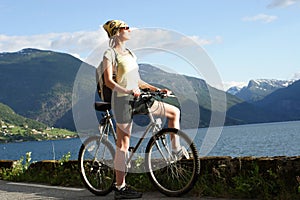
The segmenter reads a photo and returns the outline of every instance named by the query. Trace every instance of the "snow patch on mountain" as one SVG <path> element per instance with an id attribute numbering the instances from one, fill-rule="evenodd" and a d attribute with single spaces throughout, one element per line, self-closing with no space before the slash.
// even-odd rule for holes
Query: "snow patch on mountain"
<path id="1" fill-rule="evenodd" d="M 256 80 L 250 80 L 247 87 L 249 88 L 253 87 L 257 87 L 255 88 L 262 90 L 276 89 L 286 87 L 293 83 L 295 81 L 293 80 L 286 80 L 268 79 L 258 79 Z"/>
<path id="2" fill-rule="evenodd" d="M 244 82 L 230 81 L 226 81 L 228 82 L 223 82 L 223 89 L 224 91 L 228 91 L 230 89 L 234 92 L 235 90 L 239 90 L 245 86 L 247 86 L 248 82 Z"/>
<path id="3" fill-rule="evenodd" d="M 234 87 L 230 87 L 226 92 L 231 94 L 234 95 L 238 93 L 244 86 L 232 86 Z"/>
<path id="4" fill-rule="evenodd" d="M 249 80 L 248 85 L 241 88 L 236 87 L 232 87 L 227 90 L 227 93 L 229 93 L 238 97 L 246 101 L 247 101 L 251 102 L 259 100 L 270 94 L 278 89 L 287 87 L 296 81 L 297 80 L 287 80 L 267 79 L 258 79 L 254 80 Z"/>

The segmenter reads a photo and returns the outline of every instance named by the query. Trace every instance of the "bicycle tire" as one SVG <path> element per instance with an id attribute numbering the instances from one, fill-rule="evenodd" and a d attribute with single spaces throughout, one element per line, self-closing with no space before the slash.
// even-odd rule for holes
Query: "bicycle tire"
<path id="1" fill-rule="evenodd" d="M 195 145 L 189 137 L 183 132 L 179 130 L 171 128 L 166 128 L 168 129 L 163 129 L 153 136 L 148 143 L 146 150 L 146 161 L 147 173 L 151 181 L 156 188 L 162 193 L 168 196 L 173 197 L 177 197 L 187 193 L 192 189 L 198 178 L 200 173 L 200 161 L 197 150 Z M 180 140 L 181 146 L 185 146 L 188 153 L 188 158 L 184 157 L 178 158 L 169 153 L 173 150 L 171 150 L 171 143 L 170 134 L 174 134 L 179 136 Z M 168 147 L 166 149 L 161 142 L 164 140 Z M 158 150 L 159 148 L 164 152 L 162 153 Z M 167 157 L 163 158 L 163 154 Z"/>
<path id="2" fill-rule="evenodd" d="M 114 160 L 115 151 L 110 141 L 106 140 L 102 140 L 100 144 L 100 136 L 94 136 L 87 138 L 81 146 L 78 157 L 78 161 L 80 173 L 81 178 L 84 184 L 89 191 L 98 196 L 102 196 L 106 195 L 112 191 L 112 188 L 115 181 L 115 173 L 113 164 Z M 96 151 L 99 146 L 98 152 Z"/>

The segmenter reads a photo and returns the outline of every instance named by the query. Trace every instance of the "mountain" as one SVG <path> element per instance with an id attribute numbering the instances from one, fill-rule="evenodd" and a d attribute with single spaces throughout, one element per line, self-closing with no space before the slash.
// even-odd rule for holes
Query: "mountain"
<path id="1" fill-rule="evenodd" d="M 97 100 L 95 80 L 95 67 L 87 64 L 76 58 L 68 54 L 44 50 L 32 49 L 24 49 L 18 52 L 0 54 L 0 102 L 5 104 L 12 108 L 15 112 L 23 116 L 36 120 L 50 126 L 75 130 L 74 118 L 78 113 L 78 109 L 82 111 L 79 119 L 86 123 L 87 128 L 91 127 L 89 123 L 94 116 L 90 116 L 89 110 L 82 110 L 82 105 L 88 105 L 88 109 L 92 109 L 93 102 Z M 169 73 L 149 64 L 140 64 L 140 73 L 143 80 L 159 87 L 167 87 L 173 90 L 178 97 L 182 107 L 186 112 L 182 113 L 182 128 L 199 127 L 205 127 L 209 126 L 212 116 L 222 117 L 222 113 L 226 112 L 225 121 L 225 125 L 231 125 L 277 121 L 282 120 L 297 119 L 298 115 L 288 116 L 288 113 L 284 114 L 279 110 L 268 108 L 276 103 L 271 101 L 275 97 L 271 97 L 267 102 L 267 97 L 256 104 L 247 102 L 233 95 L 212 87 L 203 80 L 198 78 Z M 268 87 L 262 84 L 262 81 L 253 81 L 248 84 L 249 88 Z M 291 111 L 297 103 L 293 99 L 288 103 L 289 99 L 282 100 L 278 99 L 284 104 L 289 106 Z M 216 126 L 223 125 L 221 119 L 213 124 Z M 286 93 L 295 92 L 288 87 L 281 90 L 289 89 Z M 81 95 L 77 95 L 77 88 L 80 88 Z M 196 110 L 199 110 L 199 116 L 195 116 Z M 287 97 L 296 98 L 288 95 L 286 94 Z M 225 106 L 221 105 L 225 102 Z"/>
<path id="2" fill-rule="evenodd" d="M 281 119 L 282 121 L 291 120 L 299 120 L 300 118 L 300 80 L 297 81 L 285 88 L 279 89 L 267 96 L 263 99 L 253 104 L 261 108 L 264 108 L 271 112 L 279 114 L 282 118 Z"/>
<path id="3" fill-rule="evenodd" d="M 294 82 L 294 80 L 286 80 L 266 79 L 259 79 L 255 80 L 250 80 L 247 86 L 240 88 L 236 87 L 228 88 L 227 92 L 236 96 L 237 97 L 242 99 L 248 102 L 255 102 L 260 100 L 278 89 L 287 87 L 288 86 Z"/>
<path id="4" fill-rule="evenodd" d="M 187 101 L 182 104 L 188 104 L 191 112 L 197 107 L 199 107 L 200 113 L 200 127 L 204 127 L 209 125 L 210 119 L 212 113 L 222 113 L 222 108 L 217 106 L 213 108 L 211 104 L 212 98 L 214 98 L 218 101 L 222 99 L 223 91 L 221 91 L 208 85 L 204 80 L 192 77 L 184 76 L 180 76 L 162 71 L 152 66 L 144 64 L 140 65 L 141 76 L 148 82 L 153 84 L 172 85 L 180 91 L 187 91 L 183 94 L 186 95 Z M 238 98 L 234 95 L 226 93 L 226 112 L 225 125 L 247 124 L 252 123 L 261 123 L 283 121 L 291 119 L 287 116 L 283 116 L 275 110 L 270 110 L 267 104 L 259 106 L 253 103 L 245 101 L 240 98 Z M 264 91 L 263 87 L 269 90 L 279 87 L 284 87 L 284 84 L 290 83 L 290 82 L 270 80 L 259 80 L 255 81 L 252 81 L 248 84 L 249 88 L 259 88 Z M 190 101 L 191 97 L 189 97 L 189 90 L 191 90 L 197 95 L 197 102 Z M 190 89 L 187 85 L 191 85 Z M 148 74 L 153 74 L 150 76 L 146 74 Z M 191 122 L 187 122 L 187 124 L 192 122 L 192 119 Z"/>
<path id="5" fill-rule="evenodd" d="M 202 127 L 207 127 L 210 123 L 212 112 L 216 116 L 221 113 L 226 112 L 226 108 L 228 108 L 238 103 L 242 102 L 241 100 L 233 96 L 234 95 L 227 94 L 222 91 L 212 87 L 203 80 L 198 78 L 182 75 L 170 73 L 166 72 L 148 64 L 140 64 L 140 70 L 141 78 L 147 82 L 154 85 L 163 86 L 169 86 L 172 91 L 176 94 L 181 101 L 181 105 L 187 112 L 182 113 L 183 117 L 181 118 L 187 121 L 182 121 L 183 127 L 188 128 L 188 126 L 195 127 L 193 123 L 195 120 L 193 115 L 187 116 L 190 113 L 195 113 L 199 108 L 200 116 L 200 124 L 196 125 Z M 239 120 L 231 118 L 232 117 L 227 114 L 225 120 L 227 125 L 239 124 L 241 122 Z M 214 101 L 214 105 L 212 105 L 212 97 Z M 226 103 L 223 108 L 222 103 Z M 225 102 L 221 102 L 224 100 Z"/>
<path id="6" fill-rule="evenodd" d="M 226 92 L 230 94 L 235 95 L 240 92 L 243 87 L 239 86 L 232 86 L 234 87 L 230 87 Z"/>
<path id="7" fill-rule="evenodd" d="M 80 107 L 81 103 L 87 101 L 88 94 L 96 91 L 90 91 L 95 89 L 95 68 L 68 54 L 44 50 L 32 49 L 25 49 L 12 53 L 0 53 L 0 90 L 2 94 L 0 97 L 1 102 L 11 107 L 15 112 L 19 114 L 52 126 L 74 130 L 73 112 L 75 107 Z M 212 113 L 220 113 L 225 111 L 217 104 L 211 109 L 211 104 L 210 93 L 213 93 L 217 100 L 222 95 L 227 97 L 228 107 L 242 101 L 231 95 L 224 94 L 224 92 L 211 87 L 203 80 L 195 78 L 168 73 L 153 66 L 141 63 L 140 68 L 141 77 L 150 83 L 162 86 L 167 85 L 171 86 L 185 93 L 182 97 L 182 103 L 184 107 L 192 113 L 196 107 L 200 110 L 200 124 L 196 124 L 195 120 L 192 114 L 187 114 L 186 120 L 186 124 L 193 124 L 196 126 L 208 126 Z M 82 95 L 83 99 L 77 99 L 77 102 L 72 102 L 72 96 L 77 73 L 83 74 L 81 77 L 81 84 L 78 86 L 87 93 Z M 226 121 L 231 124 L 236 124 L 240 122 L 227 116 Z M 183 84 L 180 80 L 184 81 L 188 84 Z M 195 92 L 197 97 L 192 98 Z M 191 86 L 188 89 L 187 85 Z"/>
<path id="8" fill-rule="evenodd" d="M 79 59 L 67 54 L 49 51 L 34 49 L 24 49 L 20 51 L 12 53 L 0 53 L 0 90 L 1 94 L 0 98 L 0 102 L 10 106 L 14 111 L 23 116 L 39 121 L 48 125 L 52 126 L 64 115 L 66 111 L 71 109 L 72 105 L 72 95 L 73 83 L 78 70 L 82 63 Z"/>

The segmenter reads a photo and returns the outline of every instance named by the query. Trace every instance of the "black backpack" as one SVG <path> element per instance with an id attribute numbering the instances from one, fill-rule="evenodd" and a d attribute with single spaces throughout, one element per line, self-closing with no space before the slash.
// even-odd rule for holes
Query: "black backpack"
<path id="1" fill-rule="evenodd" d="M 99 66 L 98 66 L 96 70 L 96 74 L 97 88 L 98 94 L 102 101 L 107 102 L 111 102 L 112 92 L 112 90 L 108 87 L 106 85 L 104 81 L 104 71 L 103 62 L 102 60 Z M 113 73 L 113 77 L 115 81 L 117 69 L 117 63 L 118 63 L 117 59 L 117 55 L 116 51 L 112 48 L 110 49 L 114 52 L 112 54 L 114 58 L 112 59 Z"/>

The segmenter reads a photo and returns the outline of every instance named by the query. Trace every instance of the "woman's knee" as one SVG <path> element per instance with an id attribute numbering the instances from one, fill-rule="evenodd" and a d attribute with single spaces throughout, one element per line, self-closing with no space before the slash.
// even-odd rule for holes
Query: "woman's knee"
<path id="1" fill-rule="evenodd" d="M 118 147 L 121 151 L 125 151 L 125 153 L 128 149 L 130 144 L 130 131 L 131 133 L 130 127 L 128 130 L 128 126 L 120 125 L 117 124 L 117 145 Z"/>
<path id="2" fill-rule="evenodd" d="M 178 108 L 174 106 L 174 112 L 173 110 L 174 114 L 174 118 L 179 119 L 180 117 L 180 109 L 178 109 Z"/>
<path id="3" fill-rule="evenodd" d="M 125 123 L 123 124 L 117 123 L 117 133 L 119 132 L 121 134 L 125 135 L 129 135 L 131 134 L 132 124 L 133 123 Z"/>
<path id="4" fill-rule="evenodd" d="M 172 105 L 168 105 L 167 114 L 168 116 L 167 117 L 171 119 L 179 119 L 180 117 L 180 109 L 179 109 L 176 107 Z"/>

